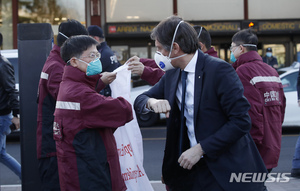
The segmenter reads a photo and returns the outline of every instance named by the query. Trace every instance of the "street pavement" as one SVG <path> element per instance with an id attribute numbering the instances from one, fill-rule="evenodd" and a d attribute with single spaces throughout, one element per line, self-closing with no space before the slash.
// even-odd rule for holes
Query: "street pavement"
<path id="1" fill-rule="evenodd" d="M 267 182 L 266 184 L 268 191 L 299 191 L 300 189 L 300 179 L 290 178 L 288 182 Z M 3 191 L 21 191 L 21 185 L 3 185 L 0 190 Z M 154 190 L 155 191 L 166 191 L 165 187 L 164 183 L 163 185 L 160 181 L 151 181 L 152 186 Z"/>
<path id="2" fill-rule="evenodd" d="M 164 145 L 164 139 L 158 137 L 166 137 L 163 129 L 159 127 L 154 128 L 142 129 L 145 154 L 144 152 L 145 157 L 144 162 L 144 166 L 153 187 L 154 191 L 166 191 L 165 186 L 158 180 L 160 176 L 150 173 L 150 169 L 154 169 L 157 165 L 156 163 L 162 161 L 163 148 L 159 148 Z M 298 133 L 291 135 L 283 135 L 282 142 L 282 150 L 280 158 L 278 167 L 273 169 L 272 173 L 286 173 L 290 171 L 291 165 L 291 160 L 294 150 L 294 145 L 298 136 Z M 300 191 L 300 179 L 296 179 L 288 176 L 288 181 L 285 179 L 273 179 L 273 182 L 267 180 L 266 185 L 269 191 Z M 22 191 L 20 181 L 16 181 L 9 184 L 0 186 L 0 191 Z M 11 154 L 19 160 L 21 158 L 18 154 L 19 150 L 14 151 L 11 147 L 16 147 L 17 143 L 9 143 L 7 146 Z M 1 169 L 1 173 L 7 173 L 6 169 Z M 159 172 L 161 167 L 157 167 L 159 168 L 154 170 Z M 160 155 L 155 157 L 154 158 L 155 153 Z M 151 161 L 156 165 L 150 165 Z M 17 179 L 14 175 L 13 179 Z M 161 150 L 162 153 L 157 152 Z M 276 175 L 272 176 L 275 177 Z"/>

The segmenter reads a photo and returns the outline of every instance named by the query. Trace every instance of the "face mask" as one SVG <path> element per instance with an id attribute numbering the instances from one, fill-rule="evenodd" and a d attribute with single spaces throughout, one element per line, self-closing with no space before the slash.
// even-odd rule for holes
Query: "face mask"
<path id="1" fill-rule="evenodd" d="M 164 56 L 161 52 L 157 51 L 154 56 L 154 59 L 156 63 L 162 70 L 167 71 L 175 68 L 173 66 L 171 63 L 172 60 L 182 57 L 188 54 L 184 54 L 174 58 L 170 58 L 166 56 Z"/>
<path id="2" fill-rule="evenodd" d="M 232 51 L 230 57 L 231 62 L 235 62 L 236 60 L 235 56 L 234 55 Z"/>
<path id="3" fill-rule="evenodd" d="M 234 53 L 237 49 L 237 48 L 233 51 L 231 51 L 230 60 L 230 61 L 234 63 L 236 60 L 235 55 L 234 57 Z"/>
<path id="4" fill-rule="evenodd" d="M 172 51 L 173 45 L 176 35 L 179 25 L 185 21 L 180 21 L 176 27 L 173 37 L 171 45 L 170 52 L 168 56 L 164 56 L 161 52 L 157 51 L 156 52 L 154 56 L 154 59 L 156 63 L 162 70 L 166 71 L 172 69 L 174 69 L 173 65 L 171 64 L 171 60 L 173 60 L 184 56 L 188 54 L 184 54 L 174 58 L 170 58 L 171 53 Z"/>
<path id="5" fill-rule="evenodd" d="M 100 74 L 102 71 L 102 64 L 100 60 L 98 59 L 100 58 L 96 59 L 92 61 L 89 63 L 86 62 L 82 60 L 78 59 L 79 60 L 87 64 L 88 65 L 87 68 L 86 75 L 89 76 Z"/>
<path id="6" fill-rule="evenodd" d="M 267 52 L 266 55 L 268 57 L 272 57 L 272 53 L 271 52 Z"/>

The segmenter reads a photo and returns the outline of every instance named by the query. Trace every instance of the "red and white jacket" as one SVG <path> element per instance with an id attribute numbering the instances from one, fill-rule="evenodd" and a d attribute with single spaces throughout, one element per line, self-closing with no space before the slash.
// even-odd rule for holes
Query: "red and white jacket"
<path id="1" fill-rule="evenodd" d="M 59 175 L 61 191 L 98 190 L 124 191 L 126 188 L 121 172 L 115 139 L 113 133 L 118 127 L 122 126 L 133 119 L 131 104 L 121 97 L 116 98 L 106 97 L 96 92 L 95 87 L 99 77 L 95 75 L 93 76 L 88 76 L 77 68 L 70 66 L 66 66 L 64 72 L 57 99 L 54 116 L 53 135 L 56 145 Z"/>
<path id="2" fill-rule="evenodd" d="M 262 59 L 256 51 L 250 51 L 241 55 L 236 62 L 232 65 L 235 69 L 244 87 L 244 94 L 250 103 L 251 107 L 249 113 L 252 122 L 252 126 L 250 133 L 263 159 L 267 169 L 277 167 L 279 158 L 281 146 L 282 124 L 284 119 L 286 100 L 284 95 L 282 83 L 276 70 L 262 61 Z"/>

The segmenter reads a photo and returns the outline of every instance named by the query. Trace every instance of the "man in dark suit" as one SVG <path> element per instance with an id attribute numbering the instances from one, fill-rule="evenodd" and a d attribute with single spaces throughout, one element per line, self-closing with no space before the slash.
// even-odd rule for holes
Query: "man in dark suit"
<path id="1" fill-rule="evenodd" d="M 263 190 L 264 178 L 257 182 L 257 175 L 266 176 L 267 172 L 263 162 L 249 133 L 251 122 L 248 113 L 250 106 L 243 94 L 243 87 L 235 71 L 229 64 L 222 60 L 202 53 L 199 49 L 197 34 L 191 25 L 176 16 L 171 16 L 157 25 L 151 33 L 151 37 L 155 42 L 157 50 L 155 57 L 156 63 L 163 69 L 169 69 L 159 82 L 148 91 L 137 97 L 134 104 L 135 110 L 140 113 L 152 110 L 157 113 L 165 113 L 167 118 L 167 136 L 162 170 L 164 182 L 168 185 L 170 191 L 179 191 L 183 190 L 194 191 L 204 190 L 213 191 L 226 190 L 230 191 L 235 190 Z M 187 72 L 187 79 L 182 81 L 183 71 Z M 186 90 L 185 97 L 182 97 L 182 92 L 186 82 Z M 184 107 L 183 114 L 180 109 Z"/>

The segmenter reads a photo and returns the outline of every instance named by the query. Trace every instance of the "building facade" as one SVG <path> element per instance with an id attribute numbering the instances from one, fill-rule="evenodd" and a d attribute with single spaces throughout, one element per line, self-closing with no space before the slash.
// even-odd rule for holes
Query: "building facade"
<path id="1" fill-rule="evenodd" d="M 154 43 L 150 38 L 151 30 L 162 20 L 171 15 L 176 14 L 192 24 L 204 26 L 210 32 L 212 39 L 212 44 L 217 51 L 220 58 L 229 61 L 230 55 L 229 49 L 232 37 L 238 30 L 251 27 L 255 30 L 259 39 L 258 51 L 260 55 L 264 56 L 266 47 L 272 47 L 274 56 L 276 56 L 281 67 L 290 65 L 295 61 L 300 61 L 300 12 L 297 10 L 300 5 L 300 0 L 209 0 L 154 0 L 150 1 L 142 0 L 0 0 L 1 5 L 0 16 L 0 30 L 3 35 L 3 44 L 2 49 L 10 49 L 17 48 L 17 23 L 39 23 L 46 22 L 51 24 L 53 29 L 54 35 L 57 35 L 57 30 L 59 23 L 69 18 L 75 19 L 87 26 L 92 24 L 101 26 L 105 32 L 106 40 L 111 47 L 115 52 L 119 60 L 123 63 L 130 57 L 134 55 L 145 58 L 153 58 L 155 51 Z"/>

